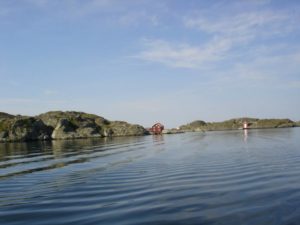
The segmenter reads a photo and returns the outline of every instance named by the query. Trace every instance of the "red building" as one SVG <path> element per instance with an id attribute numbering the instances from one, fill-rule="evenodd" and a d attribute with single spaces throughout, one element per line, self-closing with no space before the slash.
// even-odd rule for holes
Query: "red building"
<path id="1" fill-rule="evenodd" d="M 164 127 L 161 123 L 157 123 L 155 124 L 150 128 L 150 132 L 155 135 L 157 135 L 161 134 L 164 129 Z"/>

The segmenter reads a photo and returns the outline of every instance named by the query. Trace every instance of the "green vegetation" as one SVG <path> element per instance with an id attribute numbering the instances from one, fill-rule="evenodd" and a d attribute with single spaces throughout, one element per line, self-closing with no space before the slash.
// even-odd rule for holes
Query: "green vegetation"
<path id="1" fill-rule="evenodd" d="M 91 137 L 95 138 L 111 136 L 133 136 L 150 134 L 142 126 L 121 121 L 109 121 L 102 117 L 93 114 L 89 114 L 81 112 L 69 111 L 65 112 L 59 111 L 52 111 L 35 117 L 17 116 L 13 116 L 6 113 L 0 113 L 0 142 L 15 141 L 41 140 L 54 139 L 63 139 L 86 138 Z M 218 122 L 207 122 L 198 120 L 180 127 L 180 130 L 166 130 L 165 133 L 179 133 L 183 131 L 205 131 L 242 129 L 244 121 L 247 121 L 249 128 L 278 128 L 300 126 L 299 122 L 296 123 L 288 119 L 267 119 L 245 118 L 239 118 Z"/>
<path id="2" fill-rule="evenodd" d="M 108 124 L 109 122 L 108 120 L 104 119 L 105 118 L 93 114 L 89 114 L 81 112 L 69 111 L 64 112 L 60 111 L 51 111 L 46 113 L 38 115 L 37 117 L 41 119 L 46 125 L 53 127 L 55 127 L 59 121 L 59 120 L 64 119 L 66 119 L 70 121 L 74 126 L 78 127 L 80 126 L 82 122 L 86 122 L 88 121 L 94 123 L 94 121 L 97 125 L 101 126 L 104 124 Z"/>
<path id="3" fill-rule="evenodd" d="M 12 115 L 7 113 L 1 112 L 0 113 L 0 119 L 4 119 L 13 118 L 16 117 Z"/>
<path id="4" fill-rule="evenodd" d="M 15 127 L 30 128 L 36 120 L 35 118 L 31 117 L 22 117 L 14 121 L 13 126 Z"/>
<path id="5" fill-rule="evenodd" d="M 0 142 L 17 141 L 39 140 L 56 139 L 65 139 L 86 138 L 91 137 L 96 138 L 110 136 L 131 136 L 148 134 L 147 132 L 142 126 L 130 124 L 122 121 L 109 121 L 102 117 L 93 114 L 89 114 L 81 112 L 69 111 L 65 112 L 59 111 L 50 111 L 52 112 L 45 113 L 35 117 L 13 116 L 3 113 L 0 114 L 0 138 Z"/>
<path id="6" fill-rule="evenodd" d="M 7 131 L 10 129 L 11 125 L 11 121 L 9 120 L 0 120 L 0 132 Z"/>
<path id="7" fill-rule="evenodd" d="M 258 120 L 257 123 L 250 127 L 257 128 L 277 128 L 292 127 L 296 126 L 296 123 L 288 119 L 261 119 L 263 120 Z"/>
<path id="8" fill-rule="evenodd" d="M 205 130 L 209 131 L 220 130 L 230 130 L 241 129 L 243 126 L 243 122 L 247 120 L 248 126 L 251 129 L 274 128 L 295 127 L 296 123 L 288 119 L 268 119 L 246 118 L 236 118 L 238 119 L 225 120 L 227 121 L 219 122 L 207 122 L 207 123 L 203 121 L 195 121 L 186 125 L 181 126 L 180 129 L 186 131 L 190 131 Z"/>
<path id="9" fill-rule="evenodd" d="M 22 128 L 28 128 L 32 127 L 32 125 L 36 120 L 34 118 L 28 117 L 18 117 L 20 118 L 8 119 L 1 119 L 0 122 L 0 131 L 8 131 L 12 129 L 17 127 Z"/>

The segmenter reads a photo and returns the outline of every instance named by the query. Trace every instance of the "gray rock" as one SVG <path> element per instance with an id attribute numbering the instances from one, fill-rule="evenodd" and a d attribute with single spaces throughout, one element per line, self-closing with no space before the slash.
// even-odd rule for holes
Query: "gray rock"
<path id="1" fill-rule="evenodd" d="M 241 129 L 243 126 L 243 122 L 247 120 L 248 126 L 251 129 L 273 128 L 278 128 L 295 127 L 296 123 L 288 119 L 266 119 L 248 118 L 244 117 L 246 118 L 239 118 L 228 120 L 221 122 L 208 122 L 206 123 L 202 121 L 197 121 L 181 126 L 180 129 L 186 131 L 209 130 L 207 131 L 222 130 L 230 130 Z"/>
<path id="2" fill-rule="evenodd" d="M 80 123 L 86 121 L 92 122 L 98 124 L 96 125 L 101 126 L 107 123 L 108 121 L 104 118 L 93 114 L 89 114 L 81 112 L 69 111 L 64 112 L 62 111 L 51 111 L 46 113 L 38 115 L 37 117 L 41 119 L 46 125 L 55 128 L 60 120 L 63 119 L 67 119 L 73 122 L 74 123 Z"/>
<path id="3" fill-rule="evenodd" d="M 145 135 L 147 132 L 143 127 L 138 125 L 134 125 L 121 121 L 117 121 L 111 122 L 101 117 L 91 114 L 87 114 L 80 112 L 50 112 L 39 116 L 46 124 L 51 125 L 56 124 L 55 128 L 52 134 L 52 139 L 69 139 L 76 138 L 99 137 L 127 136 Z"/>
<path id="4" fill-rule="evenodd" d="M 67 119 L 60 119 L 57 124 L 51 136 L 52 139 L 66 139 L 75 138 L 76 134 L 76 131 L 77 127 Z"/>
<path id="5" fill-rule="evenodd" d="M 162 132 L 162 134 L 178 134 L 183 133 L 185 132 L 179 129 L 164 129 Z"/>
<path id="6" fill-rule="evenodd" d="M 0 119 L 11 119 L 15 117 L 16 116 L 7 113 L 1 112 L 0 113 Z"/>
<path id="7" fill-rule="evenodd" d="M 149 134 L 149 132 L 143 127 L 139 125 L 131 124 L 121 121 L 113 121 L 115 122 L 111 122 L 109 126 L 111 130 L 112 134 L 112 136 L 140 136 Z"/>
<path id="8" fill-rule="evenodd" d="M 2 121 L 2 137 L 2 141 L 23 141 L 38 140 L 42 140 L 44 136 L 50 135 L 52 131 L 52 129 L 48 127 L 40 120 L 33 117 L 16 117 L 12 119 L 7 119 L 4 121 Z"/>
<path id="9" fill-rule="evenodd" d="M 44 135 L 40 138 L 43 140 L 50 140 L 52 138 L 48 135 Z"/>
<path id="10" fill-rule="evenodd" d="M 100 137 L 127 136 L 140 135 L 146 135 L 147 132 L 142 126 L 130 124 L 125 122 L 119 121 L 111 122 L 102 117 L 93 114 L 89 114 L 81 112 L 67 111 L 68 112 L 57 111 L 47 112 L 36 117 L 12 116 L 3 113 L 3 118 L 0 118 L 0 133 L 1 131 L 0 141 L 19 141 L 38 140 L 61 139 L 89 138 Z"/>
<path id="11" fill-rule="evenodd" d="M 3 139 L 8 137 L 8 131 L 4 131 L 0 132 L 0 139 Z"/>
<path id="12" fill-rule="evenodd" d="M 97 126 L 95 122 L 89 121 L 83 121 L 76 123 L 76 124 L 68 119 L 60 119 L 58 123 L 53 132 L 51 137 L 54 139 L 68 139 L 79 138 L 96 137 L 100 137 L 102 136 L 99 131 L 101 128 Z"/>
<path id="13" fill-rule="evenodd" d="M 105 128 L 103 132 L 103 136 L 106 137 L 112 137 L 113 135 L 113 130 L 110 128 Z"/>

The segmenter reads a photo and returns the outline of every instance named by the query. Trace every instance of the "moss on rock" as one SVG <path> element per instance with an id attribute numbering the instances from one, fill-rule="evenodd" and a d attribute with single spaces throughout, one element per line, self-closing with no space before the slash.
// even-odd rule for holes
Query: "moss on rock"
<path id="1" fill-rule="evenodd" d="M 0 142 L 15 141 L 20 141 L 39 140 L 51 138 L 54 139 L 64 139 L 87 138 L 95 137 L 116 136 L 129 136 L 144 135 L 148 133 L 142 126 L 131 124 L 121 121 L 111 121 L 99 116 L 82 112 L 69 111 L 65 112 L 61 111 L 52 111 L 47 113 L 41 114 L 35 117 L 13 116 L 3 113 L 0 114 Z"/>
<path id="2" fill-rule="evenodd" d="M 16 117 L 14 115 L 8 114 L 9 113 L 0 112 L 0 119 L 10 119 Z"/>
<path id="3" fill-rule="evenodd" d="M 0 130 L 1 134 L 0 137 L 0 141 L 19 141 L 40 140 L 49 139 L 52 131 L 52 129 L 44 124 L 41 120 L 33 117 L 26 117 L 18 116 L 20 117 L 15 117 L 11 119 L 2 119 L 0 123 Z"/>
<path id="4" fill-rule="evenodd" d="M 255 123 L 250 126 L 250 128 L 279 128 L 292 127 L 296 126 L 296 123 L 288 119 L 263 119 L 259 120 Z"/>
<path id="5" fill-rule="evenodd" d="M 241 129 L 243 126 L 243 121 L 247 121 L 249 129 L 250 128 L 256 129 L 269 128 L 277 128 L 292 127 L 296 126 L 296 123 L 288 119 L 262 119 L 252 118 L 242 117 L 244 118 L 239 118 L 227 120 L 222 122 L 207 122 L 207 123 L 203 121 L 195 121 L 186 125 L 181 126 L 180 129 L 186 131 L 190 131 L 205 130 L 209 131 L 226 130 L 232 130 Z"/>

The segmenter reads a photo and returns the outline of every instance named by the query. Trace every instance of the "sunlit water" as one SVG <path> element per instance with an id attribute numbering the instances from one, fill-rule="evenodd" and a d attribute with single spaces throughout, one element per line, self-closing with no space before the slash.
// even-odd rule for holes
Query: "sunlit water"
<path id="1" fill-rule="evenodd" d="M 300 128 L 286 129 L 237 131 L 196 133 L 189 133 L 177 135 L 154 136 L 106 139 L 0 144 L 0 225 L 25 224 L 31 225 L 86 224 L 119 224 L 124 225 L 139 224 L 226 224 L 230 225 L 241 224 L 296 224 L 300 224 Z"/>

